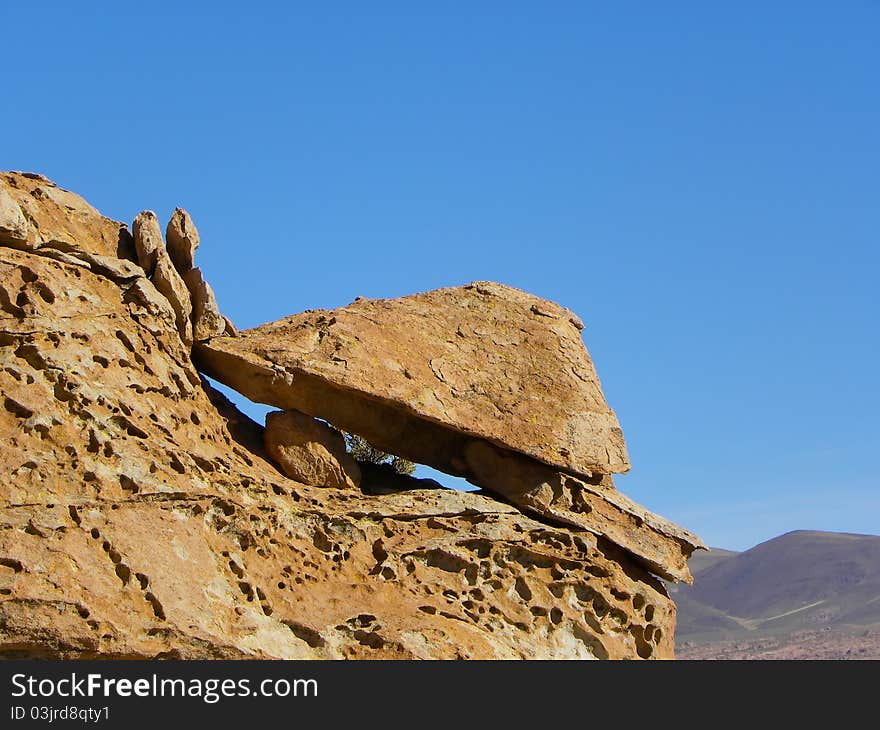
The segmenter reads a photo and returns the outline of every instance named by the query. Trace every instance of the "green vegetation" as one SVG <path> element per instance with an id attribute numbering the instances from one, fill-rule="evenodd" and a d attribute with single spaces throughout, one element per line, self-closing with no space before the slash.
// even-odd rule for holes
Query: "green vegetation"
<path id="1" fill-rule="evenodd" d="M 399 474 L 412 475 L 416 467 L 415 463 L 382 451 L 376 448 L 362 437 L 357 435 L 344 432 L 347 449 L 357 461 L 379 464 L 390 464 Z"/>

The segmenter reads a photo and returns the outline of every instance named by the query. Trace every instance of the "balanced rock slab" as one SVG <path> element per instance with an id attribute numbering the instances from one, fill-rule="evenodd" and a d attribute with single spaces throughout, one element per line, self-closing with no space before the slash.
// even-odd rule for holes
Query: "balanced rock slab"
<path id="1" fill-rule="evenodd" d="M 466 286 L 442 289 L 391 300 L 360 300 L 334 311 L 313 310 L 241 332 L 238 337 L 216 337 L 196 347 L 197 364 L 208 374 L 253 400 L 285 409 L 295 409 L 326 420 L 347 431 L 360 434 L 380 449 L 452 474 L 467 475 L 462 453 L 467 441 L 477 437 L 563 470 L 584 475 L 628 471 L 629 462 L 619 422 L 606 402 L 593 364 L 581 338 L 582 323 L 572 312 L 552 302 L 501 284 L 478 282 Z"/>

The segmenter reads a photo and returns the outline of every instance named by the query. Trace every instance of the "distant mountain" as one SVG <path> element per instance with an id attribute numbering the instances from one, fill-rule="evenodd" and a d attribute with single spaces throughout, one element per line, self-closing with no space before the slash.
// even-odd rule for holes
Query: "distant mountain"
<path id="1" fill-rule="evenodd" d="M 769 654 L 781 656 L 814 652 L 817 657 L 855 656 L 880 655 L 880 536 L 810 531 L 795 531 L 770 540 L 741 553 L 715 549 L 695 555 L 689 564 L 695 579 L 694 586 L 672 586 L 671 591 L 678 607 L 677 652 L 682 659 L 691 656 L 710 657 L 717 646 L 717 656 L 733 657 L 735 645 L 740 647 L 742 655 Z"/>
<path id="2" fill-rule="evenodd" d="M 688 563 L 689 568 L 694 575 L 703 572 L 716 564 L 739 554 L 735 551 L 731 551 L 718 548 L 711 548 L 708 550 L 700 550 L 693 554 Z"/>

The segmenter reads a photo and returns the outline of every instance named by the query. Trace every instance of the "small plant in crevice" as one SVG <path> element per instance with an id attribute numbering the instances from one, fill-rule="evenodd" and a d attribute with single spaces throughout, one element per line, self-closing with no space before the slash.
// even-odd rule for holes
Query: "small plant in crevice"
<path id="1" fill-rule="evenodd" d="M 417 464 L 392 454 L 387 453 L 376 448 L 365 439 L 359 435 L 343 432 L 348 451 L 356 461 L 378 464 L 388 464 L 394 468 L 396 472 L 410 476 L 414 473 Z"/>

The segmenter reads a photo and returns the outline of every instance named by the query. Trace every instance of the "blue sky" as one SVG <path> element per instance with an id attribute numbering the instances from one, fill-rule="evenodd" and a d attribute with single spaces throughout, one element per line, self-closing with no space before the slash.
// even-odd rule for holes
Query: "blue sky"
<path id="1" fill-rule="evenodd" d="M 622 3 L 450 3 L 446 9 L 410 3 L 187 3 L 185 9 L 158 1 L 134 10 L 119 3 L 3 3 L 4 50 L 0 168 L 38 171 L 83 195 L 107 215 L 128 222 L 144 207 L 166 219 L 177 204 L 190 210 L 203 236 L 198 258 L 227 315 L 243 328 L 306 309 L 347 305 L 355 296 L 390 297 L 482 279 L 497 280 L 560 302 L 586 320 L 585 340 L 627 439 L 634 469 L 616 481 L 622 492 L 698 533 L 710 544 L 739 550 L 794 528 L 880 533 L 880 405 L 877 289 L 880 173 L 880 1 L 847 2 Z"/>

